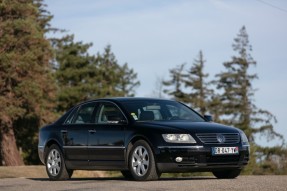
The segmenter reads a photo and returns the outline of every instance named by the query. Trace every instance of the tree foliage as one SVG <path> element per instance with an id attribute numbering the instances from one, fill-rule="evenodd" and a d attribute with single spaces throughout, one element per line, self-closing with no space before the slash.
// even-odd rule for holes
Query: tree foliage
<path id="1" fill-rule="evenodd" d="M 135 88 L 139 86 L 140 82 L 137 79 L 137 75 L 134 70 L 129 68 L 126 62 L 123 66 L 119 65 L 114 54 L 111 50 L 111 46 L 109 44 L 104 50 L 103 54 L 98 53 L 97 56 L 96 61 L 98 72 L 98 77 L 102 79 L 98 81 L 99 97 L 124 96 L 134 96 Z"/>
<path id="2" fill-rule="evenodd" d="M 282 137 L 274 131 L 273 127 L 272 122 L 276 122 L 275 116 L 270 112 L 266 110 L 261 109 L 256 106 L 254 102 L 254 95 L 255 91 L 252 85 L 253 80 L 258 79 L 257 74 L 250 74 L 249 69 L 257 64 L 253 59 L 250 53 L 252 50 L 245 27 L 243 26 L 240 30 L 238 35 L 234 40 L 233 46 L 233 50 L 238 54 L 232 57 L 231 61 L 226 62 L 224 63 L 225 71 L 222 72 L 216 75 L 218 79 L 217 83 L 217 87 L 219 90 L 223 90 L 223 92 L 220 96 L 224 110 L 222 110 L 222 114 L 225 118 L 227 123 L 232 124 L 238 127 L 244 131 L 251 142 L 255 141 L 254 140 L 255 133 L 262 133 L 267 132 L 267 136 L 276 136 L 280 138 Z"/>
<path id="3" fill-rule="evenodd" d="M 65 111 L 72 107 L 76 103 L 83 101 L 93 96 L 91 93 L 96 91 L 96 90 L 93 84 L 97 82 L 95 68 L 94 70 L 95 57 L 88 54 L 88 50 L 93 44 L 85 44 L 81 42 L 74 42 L 74 35 L 67 35 L 60 39 L 53 39 L 53 46 L 55 50 L 55 57 L 54 68 L 56 69 L 55 76 L 57 81 L 58 89 L 57 99 L 58 111 Z"/>
<path id="4" fill-rule="evenodd" d="M 206 62 L 204 59 L 202 51 L 200 51 L 197 59 L 195 59 L 193 64 L 190 68 L 185 76 L 185 86 L 189 92 L 185 93 L 185 102 L 190 104 L 196 109 L 203 115 L 208 111 L 210 97 L 213 92 L 213 90 L 209 88 L 209 82 L 207 82 L 207 77 L 210 76 L 206 73 L 204 73 L 204 63 Z"/>
<path id="5" fill-rule="evenodd" d="M 165 92 L 170 96 L 178 100 L 189 104 L 198 109 L 203 114 L 206 112 L 213 114 L 215 121 L 220 122 L 237 127 L 244 131 L 248 138 L 251 144 L 249 165 L 245 169 L 245 173 L 250 174 L 265 174 L 271 173 L 282 174 L 287 173 L 286 162 L 286 149 L 284 146 L 284 141 L 282 135 L 274 131 L 273 124 L 277 122 L 275 116 L 269 111 L 259 108 L 255 103 L 255 90 L 252 85 L 254 80 L 258 79 L 257 73 L 250 73 L 250 68 L 256 66 L 256 61 L 251 57 L 252 48 L 250 44 L 246 28 L 243 26 L 240 30 L 232 45 L 233 49 L 236 54 L 231 60 L 223 63 L 224 71 L 217 74 L 212 82 L 213 86 L 215 85 L 216 89 L 211 89 L 211 83 L 205 81 L 208 76 L 203 71 L 205 61 L 201 52 L 200 53 L 198 59 L 195 60 L 192 67 L 186 72 L 183 65 L 170 70 L 170 80 L 164 82 L 163 85 L 168 86 L 173 85 L 173 89 Z M 264 137 L 267 141 L 276 138 L 282 141 L 282 145 L 274 147 L 263 147 L 256 144 L 254 139 L 258 135 Z M 185 87 L 181 86 L 185 83 Z"/>
<path id="6" fill-rule="evenodd" d="M 179 101 L 181 101 L 191 106 L 202 114 L 204 115 L 208 110 L 213 90 L 209 88 L 210 83 L 207 80 L 208 74 L 204 72 L 204 66 L 205 62 L 202 51 L 199 51 L 198 58 L 195 59 L 193 63 L 187 71 L 186 64 L 182 64 L 170 70 L 170 80 L 163 81 L 163 85 L 166 87 L 172 87 L 168 89 L 164 89 L 164 93 L 166 93 L 170 96 Z"/>
<path id="7" fill-rule="evenodd" d="M 170 74 L 170 80 L 163 80 L 163 85 L 170 88 L 163 89 L 163 92 L 167 94 L 177 100 L 182 101 L 185 99 L 185 95 L 182 89 L 184 82 L 184 76 L 185 68 L 185 64 L 180 64 L 182 65 L 175 66 L 177 67 L 169 70 Z"/>
<path id="8" fill-rule="evenodd" d="M 2 1 L 0 5 L 0 104 L 1 157 L 3 165 L 19 165 L 23 164 L 22 158 L 19 154 L 18 148 L 16 144 L 15 133 L 18 138 L 22 138 L 27 135 L 25 140 L 17 139 L 18 146 L 23 148 L 21 149 L 29 154 L 37 149 L 31 149 L 31 144 L 34 144 L 37 137 L 38 127 L 53 120 L 54 115 L 52 113 L 55 95 L 55 86 L 51 73 L 49 61 L 52 55 L 49 42 L 44 36 L 47 24 L 50 18 L 45 12 L 39 9 L 42 5 L 41 1 L 26 0 L 28 1 L 9 0 L 11 1 Z M 29 147 L 24 144 L 29 142 Z"/>
<path id="9" fill-rule="evenodd" d="M 128 64 L 126 62 L 124 65 L 120 67 L 119 83 L 118 86 L 120 93 L 121 91 L 121 96 L 124 96 L 131 97 L 135 96 L 135 89 L 140 85 L 140 81 L 137 78 L 137 74 L 133 69 L 129 68 Z"/>
<path id="10" fill-rule="evenodd" d="M 103 54 L 91 55 L 87 52 L 92 45 L 91 43 L 75 42 L 72 34 L 59 39 L 55 38 L 49 39 L 44 35 L 51 31 L 59 31 L 50 26 L 50 21 L 52 17 L 41 0 L 28 0 L 24 1 L 14 0 L 1 1 L 0 6 L 0 124 L 0 160 L 2 165 L 15 165 L 30 164 L 37 164 L 39 161 L 37 153 L 38 133 L 38 128 L 55 120 L 58 112 L 62 112 L 68 109 L 75 104 L 81 101 L 92 98 L 112 96 L 133 96 L 136 88 L 139 84 L 136 73 L 127 64 L 119 65 L 109 45 Z"/>
<path id="11" fill-rule="evenodd" d="M 56 58 L 54 63 L 56 70 L 55 74 L 59 88 L 58 95 L 58 111 L 65 111 L 67 110 L 77 103 L 90 99 L 117 96 L 133 96 L 136 87 L 140 84 L 137 79 L 137 75 L 134 70 L 129 68 L 126 62 L 123 66 L 119 65 L 114 54 L 113 54 L 109 45 L 105 48 L 102 54 L 98 53 L 96 55 L 90 55 L 88 51 L 92 44 L 85 44 L 81 42 L 74 42 L 74 35 L 68 35 L 60 39 L 53 39 L 53 45 L 55 52 Z"/>

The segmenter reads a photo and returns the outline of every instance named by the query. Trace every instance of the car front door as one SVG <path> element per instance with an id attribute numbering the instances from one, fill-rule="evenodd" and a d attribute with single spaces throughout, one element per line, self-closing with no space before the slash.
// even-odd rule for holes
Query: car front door
<path id="1" fill-rule="evenodd" d="M 120 168 L 125 165 L 124 151 L 125 151 L 124 143 L 125 137 L 125 128 L 127 124 L 127 120 L 117 105 L 111 102 L 101 102 L 96 113 L 96 124 L 94 129 L 90 129 L 88 137 L 89 142 L 88 146 L 90 155 L 90 166 L 106 169 L 113 168 Z"/>

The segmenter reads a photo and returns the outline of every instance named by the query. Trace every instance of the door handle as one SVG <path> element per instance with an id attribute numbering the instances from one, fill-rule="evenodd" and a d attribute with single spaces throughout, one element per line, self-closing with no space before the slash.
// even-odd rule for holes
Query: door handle
<path id="1" fill-rule="evenodd" d="M 97 132 L 95 131 L 97 130 L 92 129 L 94 130 L 88 130 L 88 132 L 92 134 Z"/>

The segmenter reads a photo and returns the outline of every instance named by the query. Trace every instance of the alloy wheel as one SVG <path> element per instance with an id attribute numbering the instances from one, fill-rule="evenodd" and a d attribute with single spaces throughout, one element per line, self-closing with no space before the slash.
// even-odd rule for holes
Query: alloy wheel
<path id="1" fill-rule="evenodd" d="M 61 167 L 61 157 L 59 152 L 55 149 L 54 149 L 50 151 L 47 158 L 47 169 L 50 175 L 55 176 L 57 176 L 59 174 Z"/>
<path id="2" fill-rule="evenodd" d="M 136 147 L 132 155 L 132 168 L 135 174 L 139 176 L 144 176 L 147 172 L 149 168 L 149 156 L 148 152 L 146 148 L 142 146 L 137 146 L 139 147 Z"/>

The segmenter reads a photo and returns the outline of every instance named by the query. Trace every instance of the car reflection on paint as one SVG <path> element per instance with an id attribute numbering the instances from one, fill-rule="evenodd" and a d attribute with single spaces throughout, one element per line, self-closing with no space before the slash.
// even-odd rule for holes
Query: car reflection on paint
<path id="1" fill-rule="evenodd" d="M 72 175 L 74 170 L 120 170 L 126 179 L 143 180 L 157 180 L 162 173 L 169 172 L 189 172 L 206 171 L 211 172 L 218 178 L 234 178 L 238 176 L 244 166 L 249 162 L 249 143 L 244 133 L 239 129 L 211 122 L 209 115 L 203 117 L 187 106 L 179 102 L 168 100 L 145 98 L 109 98 L 87 101 L 75 106 L 55 122 L 40 129 L 38 150 L 40 159 L 46 167 L 47 174 L 51 180 L 62 180 L 69 179 Z"/>

